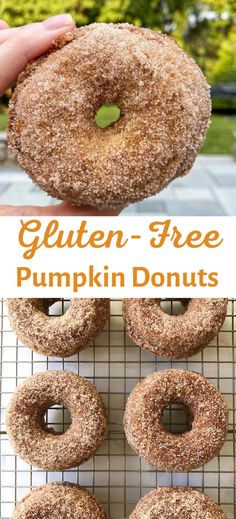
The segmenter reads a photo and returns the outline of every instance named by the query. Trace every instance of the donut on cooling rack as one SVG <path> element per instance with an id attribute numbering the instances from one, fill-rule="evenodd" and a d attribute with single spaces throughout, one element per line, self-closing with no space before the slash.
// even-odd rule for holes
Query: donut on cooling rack
<path id="1" fill-rule="evenodd" d="M 48 316 L 49 307 L 60 299 L 32 299 L 28 298 L 22 299 L 7 299 L 8 313 L 11 325 L 17 336 L 24 344 L 36 352 L 51 356 L 67 357 L 79 352 L 88 346 L 91 340 L 95 339 L 97 335 L 101 332 L 109 316 L 109 311 L 110 303 L 109 299 L 73 299 L 68 309 L 64 315 L 57 317 Z"/>
<path id="2" fill-rule="evenodd" d="M 66 371 L 49 371 L 34 375 L 18 386 L 8 406 L 6 419 L 7 433 L 16 453 L 28 463 L 45 470 L 60 470 L 78 466 L 90 458 L 105 439 L 108 429 L 106 415 L 102 399 L 93 385 L 77 374 Z M 65 406 L 71 414 L 72 423 L 69 429 L 63 434 L 57 434 L 53 428 L 48 428 L 43 419 L 47 409 L 57 404 Z"/>
<path id="3" fill-rule="evenodd" d="M 153 466 L 161 470 L 183 472 L 198 468 L 212 459 L 218 454 L 226 439 L 228 423 L 228 410 L 221 395 L 214 385 L 201 375 L 193 372 L 172 369 L 164 371 L 153 373 L 135 387 L 128 399 L 124 417 L 124 427 L 128 443 L 140 456 Z M 165 408 L 172 404 L 182 404 L 191 418 L 191 429 L 181 434 L 173 434 L 167 431 L 163 423 L 163 415 Z"/>
<path id="4" fill-rule="evenodd" d="M 161 299 L 125 299 L 123 303 L 123 314 L 126 328 L 129 335 L 136 344 L 152 353 L 161 357 L 169 359 L 177 359 L 191 356 L 196 353 L 209 343 L 217 334 L 224 322 L 227 311 L 227 299 L 182 299 L 181 301 L 185 307 L 185 312 L 181 315 L 170 315 L 164 312 L 161 306 Z"/>
<path id="5" fill-rule="evenodd" d="M 47 54 L 32 62 L 21 75 L 10 105 L 8 140 L 10 148 L 19 163 L 39 186 L 51 195 L 75 205 L 88 205 L 100 208 L 119 208 L 157 193 L 176 177 L 185 175 L 190 169 L 204 140 L 209 123 L 211 109 L 209 88 L 201 71 L 196 64 L 177 44 L 173 39 L 161 33 L 127 24 L 106 24 L 100 23 L 73 30 L 61 38 Z M 103 130 L 95 124 L 96 113 L 102 105 L 116 104 L 121 109 L 121 118 L 114 124 Z"/>
<path id="6" fill-rule="evenodd" d="M 34 519 L 45 518 L 68 519 L 107 519 L 106 514 L 95 497 L 85 489 L 77 485 L 65 482 L 67 483 L 58 483 L 46 484 L 35 489 L 21 500 L 17 505 L 10 519 Z"/>
<path id="7" fill-rule="evenodd" d="M 224 513 L 214 501 L 207 495 L 191 488 L 171 488 L 163 487 L 149 493 L 143 498 L 139 502 L 130 517 L 130 519 L 171 519 L 200 519 L 227 519 Z"/>

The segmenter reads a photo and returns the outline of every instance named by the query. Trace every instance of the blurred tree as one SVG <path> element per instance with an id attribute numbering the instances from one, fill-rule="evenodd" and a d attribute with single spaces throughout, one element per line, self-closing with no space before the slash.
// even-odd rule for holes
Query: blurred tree
<path id="1" fill-rule="evenodd" d="M 229 34 L 227 39 L 223 40 L 219 48 L 218 54 L 218 58 L 213 65 L 210 74 L 210 79 L 212 83 L 225 82 L 232 82 L 236 83 L 236 31 Z"/>
<path id="2" fill-rule="evenodd" d="M 141 0 L 138 2 L 135 0 L 103 0 L 98 19 L 99 21 L 110 22 L 121 22 L 125 21 L 131 23 L 144 26 L 162 30 L 168 33 L 172 33 L 177 27 L 177 20 L 180 14 L 182 18 L 186 18 L 189 7 L 195 3 L 191 0 L 167 0 Z"/>
<path id="3" fill-rule="evenodd" d="M 171 33 L 175 31 L 179 23 L 183 24 L 187 23 L 190 8 L 193 8 L 195 4 L 194 0 L 141 0 L 138 2 L 135 0 L 55 0 L 51 2 L 48 0 L 10 0 L 1 0 L 1 16 L 11 25 L 18 26 L 22 24 L 41 20 L 48 16 L 52 16 L 61 12 L 70 12 L 75 18 L 77 25 L 91 23 L 95 21 L 112 22 L 129 22 L 134 24 L 163 30 L 166 32 Z"/>
<path id="4" fill-rule="evenodd" d="M 203 0 L 202 4 L 204 5 L 204 4 L 211 8 L 211 10 L 216 12 L 219 14 L 226 13 L 230 16 L 234 16 L 236 13 L 236 5 L 235 0 Z"/>
<path id="5" fill-rule="evenodd" d="M 23 24 L 40 21 L 46 18 L 60 13 L 69 12 L 73 16 L 76 21 L 77 25 L 87 24 L 95 21 L 99 13 L 100 8 L 100 4 L 99 0 L 53 0 L 53 3 L 49 0 L 1 0 L 1 17 L 12 26 L 19 26 Z"/>
<path id="6" fill-rule="evenodd" d="M 210 80 L 212 76 L 212 70 L 214 66 L 219 58 L 219 52 L 221 47 L 228 39 L 236 26 L 236 4 L 235 0 L 205 0 L 201 3 L 196 3 L 190 10 L 188 19 L 182 35 L 183 39 L 183 43 L 186 49 L 198 63 Z"/>

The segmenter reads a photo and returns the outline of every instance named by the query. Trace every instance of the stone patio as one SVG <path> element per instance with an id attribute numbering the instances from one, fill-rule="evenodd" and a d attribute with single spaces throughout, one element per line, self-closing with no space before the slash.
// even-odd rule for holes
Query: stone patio
<path id="1" fill-rule="evenodd" d="M 231 156 L 214 156 L 200 155 L 197 160 L 192 170 L 186 177 L 173 181 L 168 188 L 156 196 L 142 202 L 134 204 L 123 211 L 122 215 L 154 215 L 218 216 L 223 216 L 236 215 L 236 163 Z M 51 198 L 37 187 L 32 182 L 24 172 L 16 168 L 2 168 L 0 171 L 0 204 L 41 205 L 55 204 L 59 202 Z"/>

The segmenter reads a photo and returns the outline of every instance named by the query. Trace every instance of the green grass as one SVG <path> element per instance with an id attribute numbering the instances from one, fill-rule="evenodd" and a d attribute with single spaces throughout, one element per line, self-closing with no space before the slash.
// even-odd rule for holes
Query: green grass
<path id="1" fill-rule="evenodd" d="M 219 115 L 214 114 L 212 117 L 212 122 L 210 127 L 208 133 L 204 146 L 201 150 L 201 154 L 232 154 L 233 138 L 233 131 L 236 131 L 236 116 L 226 115 Z"/>
<path id="2" fill-rule="evenodd" d="M 203 147 L 201 150 L 201 154 L 232 154 L 233 138 L 233 131 L 236 131 L 236 115 L 232 116 L 228 115 L 218 115 L 214 114 L 212 117 L 212 122 L 208 132 L 207 138 Z M 102 119 L 100 114 L 99 126 L 105 127 L 112 121 L 116 120 L 119 116 L 117 110 L 114 106 L 112 112 L 108 113 L 109 112 L 106 108 L 103 112 L 103 116 Z M 7 113 L 3 114 L 0 114 L 0 131 L 5 131 L 7 124 Z"/>
<path id="3" fill-rule="evenodd" d="M 1 112 L 0 114 L 0 131 L 2 131 L 6 130 L 7 124 L 7 120 L 8 118 L 6 113 L 2 114 Z"/>
<path id="4" fill-rule="evenodd" d="M 121 116 L 121 112 L 120 108 L 116 105 L 102 105 L 98 111 L 97 112 L 95 117 L 95 121 L 98 127 L 103 129 L 106 128 L 114 123 L 119 120 L 120 116 Z"/>

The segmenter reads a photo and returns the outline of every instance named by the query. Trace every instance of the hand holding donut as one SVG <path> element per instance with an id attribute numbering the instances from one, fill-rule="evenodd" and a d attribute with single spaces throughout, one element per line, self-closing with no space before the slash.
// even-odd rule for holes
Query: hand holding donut
<path id="1" fill-rule="evenodd" d="M 40 23 L 36 23 L 17 28 L 9 28 L 6 22 L 0 19 L 0 97 L 12 85 L 19 75 L 25 68 L 28 62 L 44 53 L 50 48 L 51 44 L 71 28 L 75 27 L 75 23 L 69 14 L 62 14 L 48 19 Z M 93 216 L 100 215 L 108 215 L 117 214 L 117 211 L 106 211 L 100 212 L 89 207 L 77 208 L 64 203 L 55 206 L 41 207 L 24 206 L 20 207 L 7 205 L 0 206 L 0 216 L 19 216 L 26 215 L 52 216 L 89 215 Z"/>
<path id="2" fill-rule="evenodd" d="M 30 24 L 17 28 L 9 28 L 4 21 L 0 20 L 0 70 L 5 72 L 0 77 L 0 96 L 6 91 L 18 77 L 19 73 L 23 71 L 28 62 L 46 52 L 54 41 L 72 27 L 74 27 L 75 23 L 69 14 L 64 14 L 47 19 L 41 23 Z"/>

